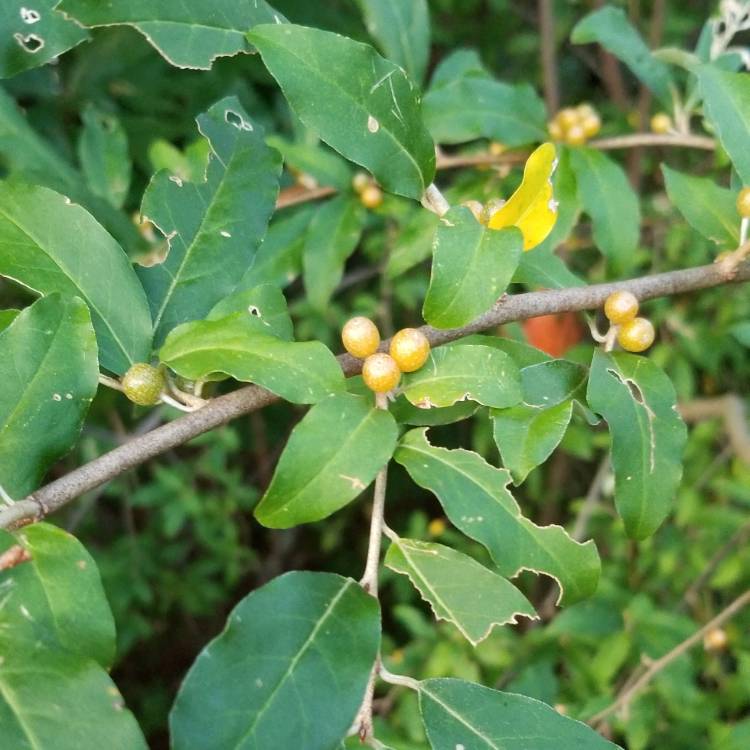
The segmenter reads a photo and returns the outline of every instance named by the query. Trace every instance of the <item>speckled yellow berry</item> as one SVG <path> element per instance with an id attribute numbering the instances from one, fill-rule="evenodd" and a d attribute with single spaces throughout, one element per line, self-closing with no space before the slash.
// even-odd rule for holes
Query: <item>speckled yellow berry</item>
<path id="1" fill-rule="evenodd" d="M 492 141 L 489 145 L 489 153 L 493 156 L 499 156 L 506 151 L 506 147 L 503 143 L 496 141 Z"/>
<path id="2" fill-rule="evenodd" d="M 365 361 L 363 367 L 362 374 L 365 385 L 371 390 L 377 393 L 386 393 L 394 389 L 399 383 L 401 376 L 401 371 L 395 361 L 390 355 L 382 353 L 377 353 L 368 357 Z"/>
<path id="3" fill-rule="evenodd" d="M 728 644 L 728 637 L 726 631 L 721 628 L 713 628 L 706 633 L 704 637 L 704 650 L 711 652 L 720 651 L 726 648 Z"/>
<path id="4" fill-rule="evenodd" d="M 446 521 L 442 518 L 435 518 L 429 522 L 427 529 L 429 535 L 433 537 L 437 537 L 442 535 L 445 531 L 447 527 Z"/>
<path id="5" fill-rule="evenodd" d="M 414 328 L 406 328 L 397 332 L 392 338 L 389 350 L 390 354 L 402 372 L 413 372 L 421 368 L 426 362 L 430 352 L 430 343 L 422 332 Z"/>
<path id="6" fill-rule="evenodd" d="M 584 117 L 580 123 L 586 138 L 591 138 L 597 135 L 601 128 L 601 119 L 594 111 L 592 113 Z"/>
<path id="7" fill-rule="evenodd" d="M 586 135 L 583 128 L 580 124 L 576 124 L 566 130 L 565 140 L 568 145 L 577 146 L 583 145 L 586 141 Z"/>
<path id="8" fill-rule="evenodd" d="M 549 121 L 547 127 L 551 138 L 555 141 L 561 141 L 564 136 L 564 132 L 563 128 L 557 119 L 552 119 L 554 120 Z"/>
<path id="9" fill-rule="evenodd" d="M 624 350 L 635 353 L 641 352 L 647 349 L 653 344 L 655 336 L 654 328 L 650 321 L 644 318 L 637 317 L 621 325 L 617 333 L 617 341 Z"/>
<path id="10" fill-rule="evenodd" d="M 564 108 L 558 112 L 556 119 L 560 126 L 565 130 L 567 130 L 572 127 L 579 124 L 581 118 L 575 108 Z"/>
<path id="11" fill-rule="evenodd" d="M 383 201 L 383 194 L 381 189 L 377 185 L 371 184 L 364 188 L 360 195 L 360 201 L 367 209 L 374 209 L 379 207 Z"/>
<path id="12" fill-rule="evenodd" d="M 669 115 L 663 112 L 660 112 L 653 115 L 650 122 L 651 131 L 657 134 L 668 134 L 672 128 L 672 121 Z"/>
<path id="13" fill-rule="evenodd" d="M 604 312 L 606 317 L 612 324 L 619 325 L 626 323 L 632 320 L 637 316 L 639 308 L 639 303 L 635 295 L 628 291 L 618 291 L 609 295 L 605 301 Z"/>
<path id="14" fill-rule="evenodd" d="M 347 352 L 353 356 L 358 358 L 365 359 L 376 352 L 380 343 L 380 334 L 375 324 L 369 319 L 363 316 L 359 316 L 351 319 L 345 324 L 342 330 L 342 342 Z"/>
<path id="15" fill-rule="evenodd" d="M 366 188 L 372 184 L 372 178 L 366 172 L 359 171 L 354 176 L 352 180 L 352 186 L 356 193 L 362 193 Z"/>
<path id="16" fill-rule="evenodd" d="M 593 115 L 598 117 L 597 111 L 590 103 L 584 102 L 577 106 L 575 109 L 581 121 L 590 116 Z"/>
<path id="17" fill-rule="evenodd" d="M 738 213 L 744 218 L 750 218 L 750 187 L 745 187 L 738 193 L 736 204 Z"/>
<path id="18" fill-rule="evenodd" d="M 123 392 L 127 398 L 138 405 L 147 406 L 155 404 L 160 401 L 160 396 L 166 385 L 165 377 L 162 371 L 146 363 L 135 363 L 124 375 L 121 382 Z"/>

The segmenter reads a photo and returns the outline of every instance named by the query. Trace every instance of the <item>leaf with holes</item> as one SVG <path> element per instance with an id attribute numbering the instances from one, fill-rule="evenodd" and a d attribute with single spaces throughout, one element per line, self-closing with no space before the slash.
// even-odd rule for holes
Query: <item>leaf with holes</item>
<path id="1" fill-rule="evenodd" d="M 446 407 L 464 400 L 472 400 L 484 405 L 500 408 L 514 405 L 521 402 L 520 374 L 517 366 L 505 353 L 491 347 L 478 345 L 453 345 L 433 349 L 426 364 L 418 371 L 404 375 L 402 390 L 409 402 L 421 408 Z"/>
<path id="2" fill-rule="evenodd" d="M 747 146 L 750 142 L 750 82 L 746 72 L 735 73 L 724 71 L 713 65 L 704 65 L 698 71 L 698 78 L 701 92 L 704 98 L 704 109 L 706 117 L 714 127 L 722 145 L 729 155 L 733 165 L 745 185 L 750 185 L 750 150 Z"/>
<path id="3" fill-rule="evenodd" d="M 669 513 L 674 496 L 682 476 L 682 455 L 687 439 L 687 430 L 677 411 L 675 390 L 667 375 L 647 357 L 624 353 L 609 354 L 596 350 L 592 363 L 587 396 L 589 406 L 607 421 L 611 435 L 611 450 L 615 481 L 615 499 L 618 512 L 623 519 L 627 534 L 636 539 L 642 539 L 654 533 Z"/>
<path id="4" fill-rule="evenodd" d="M 80 297 L 88 304 L 97 337 L 101 366 L 120 375 L 134 363 L 148 360 L 151 349 L 151 321 L 144 292 L 122 248 L 88 212 L 61 195 L 46 188 L 15 183 L 0 182 L 0 274 L 16 281 L 41 294 L 59 293 Z"/>
<path id="5" fill-rule="evenodd" d="M 242 291 L 238 291 L 221 301 L 210 310 L 207 316 L 207 320 L 217 320 L 241 312 L 246 313 L 257 320 L 259 324 L 256 328 L 261 332 L 289 341 L 293 341 L 293 324 L 287 306 L 286 300 L 280 289 L 275 285 L 265 283 Z"/>
<path id="6" fill-rule="evenodd" d="M 65 298 L 54 294 L 39 300 L 18 315 L 12 323 L 0 333 L 0 381 L 3 385 L 0 391 L 0 486 L 12 497 L 18 499 L 37 488 L 46 470 L 57 460 L 69 451 L 79 434 L 85 416 L 99 384 L 96 340 L 88 309 L 79 298 Z"/>
<path id="7" fill-rule="evenodd" d="M 430 44 L 430 24 L 429 9 L 426 0 L 412 0 L 406 3 L 401 0 L 358 0 L 368 32 L 374 38 L 385 57 L 403 68 L 417 85 L 422 85 L 429 58 Z"/>
<path id="8" fill-rule="evenodd" d="M 201 652 L 184 680 L 169 718 L 174 750 L 211 750 L 300 747 L 306 750 L 327 750 L 337 746 L 353 723 L 361 703 L 380 644 L 380 616 L 378 602 L 353 580 L 328 573 L 288 572 L 245 597 L 230 614 L 224 631 Z"/>
<path id="9" fill-rule="evenodd" d="M 561 589 L 560 600 L 567 604 L 590 596 L 596 589 L 600 571 L 600 562 L 594 543 L 590 541 L 583 544 L 574 541 L 561 526 L 539 527 L 521 515 L 520 508 L 507 488 L 511 478 L 507 470 L 493 467 L 477 454 L 466 450 L 450 450 L 434 446 L 428 442 L 425 429 L 414 429 L 403 436 L 393 458 L 405 467 L 415 482 L 436 495 L 450 521 L 465 534 L 486 547 L 502 575 L 511 578 L 523 570 L 546 573 L 557 580 Z"/>
<path id="10" fill-rule="evenodd" d="M 271 528 L 285 528 L 325 518 L 347 504 L 364 491 L 392 455 L 397 441 L 397 424 L 388 412 L 374 407 L 370 398 L 348 394 L 333 395 L 315 405 L 294 429 L 278 463 L 270 485 L 255 510 L 255 517 L 264 525 Z"/>
<path id="11" fill-rule="evenodd" d="M 366 220 L 366 213 L 360 201 L 346 195 L 341 195 L 328 202 L 317 211 L 310 225 L 303 249 L 303 278 L 307 297 L 313 307 L 319 311 L 324 311 L 334 291 L 341 280 L 345 263 L 357 246 Z"/>
<path id="12" fill-rule="evenodd" d="M 442 219 L 435 238 L 430 284 L 423 307 L 423 316 L 428 323 L 438 328 L 449 328 L 463 326 L 490 308 L 505 291 L 513 276 L 521 255 L 523 239 L 519 230 L 512 228 L 501 231 L 493 231 L 479 223 L 468 208 L 458 207 L 450 210 Z"/>
<path id="13" fill-rule="evenodd" d="M 0 78 L 9 78 L 27 70 L 49 63 L 65 52 L 89 38 L 87 31 L 55 9 L 58 0 L 9 0 L 0 6 L 0 28 L 2 32 L 0 47 Z"/>
<path id="14" fill-rule="evenodd" d="M 269 331 L 261 318 L 246 310 L 214 320 L 197 321 L 180 325 L 170 333 L 159 352 L 161 361 L 180 375 L 191 380 L 203 379 L 216 373 L 223 373 L 243 382 L 253 382 L 294 403 L 314 403 L 331 394 L 345 390 L 345 380 L 339 364 L 328 348 L 320 342 L 292 342 L 281 339 Z"/>
<path id="15" fill-rule="evenodd" d="M 607 258 L 614 271 L 622 272 L 632 267 L 640 235 L 640 210 L 637 197 L 621 167 L 606 155 L 593 149 L 582 147 L 570 150 L 572 167 L 576 176 L 578 191 L 584 209 L 593 222 L 593 242 Z"/>
<path id="16" fill-rule="evenodd" d="M 486 568 L 468 556 L 443 545 L 408 539 L 397 538 L 392 540 L 384 561 L 387 567 L 408 577 L 431 607 L 437 619 L 452 622 L 467 640 L 475 646 L 489 635 L 495 626 L 518 622 L 520 616 L 536 619 L 535 609 L 522 593 L 506 579 Z"/>
<path id="17" fill-rule="evenodd" d="M 110 113 L 101 111 L 89 104 L 81 113 L 83 124 L 78 143 L 78 154 L 84 175 L 93 193 L 106 200 L 116 208 L 121 208 L 127 196 L 131 175 L 131 164 L 126 133 L 118 118 Z"/>
<path id="18" fill-rule="evenodd" d="M 674 83 L 669 66 L 653 55 L 637 31 L 631 24 L 622 9 L 607 6 L 586 16 L 575 26 L 571 34 L 571 39 L 574 44 L 597 42 L 627 65 L 631 70 L 661 101 L 665 107 L 672 108 L 672 94 Z"/>
<path id="19" fill-rule="evenodd" d="M 64 0 L 56 7 L 86 27 L 129 25 L 138 30 L 171 64 L 181 68 L 210 69 L 216 58 L 251 51 L 244 34 L 257 23 L 282 23 L 285 19 L 264 0 L 237 2 L 233 0 L 213 0 L 209 5 L 202 0 L 182 0 L 178 4 L 171 0 L 134 0 L 102 3 L 98 0 Z"/>
<path id="20" fill-rule="evenodd" d="M 330 32 L 288 24 L 282 25 L 267 24 L 255 27 L 247 36 L 257 46 L 269 71 L 275 77 L 291 106 L 302 121 L 320 135 L 321 139 L 352 161 L 368 169 L 387 191 L 419 200 L 435 174 L 434 145 L 422 122 L 416 91 L 402 69 L 378 55 L 372 47 Z"/>
<path id="21" fill-rule="evenodd" d="M 498 691 L 473 683 L 457 679 L 439 678 L 419 682 L 419 702 L 422 719 L 433 750 L 542 750 L 617 750 L 617 746 L 603 738 L 587 725 L 564 716 L 545 703 L 522 695 Z"/>
<path id="22" fill-rule="evenodd" d="M 170 330 L 181 323 L 202 318 L 214 305 L 233 291 L 238 281 L 251 265 L 265 233 L 277 198 L 280 160 L 277 152 L 265 144 L 262 129 L 248 117 L 235 97 L 229 97 L 218 102 L 197 119 L 199 129 L 212 146 L 204 183 L 190 183 L 163 171 L 154 176 L 143 198 L 142 214 L 157 226 L 170 244 L 165 261 L 152 267 L 139 269 L 139 275 L 146 290 L 154 319 L 155 345 L 160 345 Z"/>

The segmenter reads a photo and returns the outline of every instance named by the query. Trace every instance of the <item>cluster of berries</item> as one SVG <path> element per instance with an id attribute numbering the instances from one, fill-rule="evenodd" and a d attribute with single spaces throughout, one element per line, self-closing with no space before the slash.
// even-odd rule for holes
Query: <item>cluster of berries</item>
<path id="1" fill-rule="evenodd" d="M 611 294 L 605 301 L 604 314 L 616 330 L 617 341 L 624 350 L 636 353 L 644 351 L 652 345 L 655 337 L 654 327 L 648 319 L 636 316 L 639 310 L 639 303 L 635 295 L 627 291 L 619 291 Z"/>
<path id="2" fill-rule="evenodd" d="M 548 124 L 548 130 L 553 140 L 576 146 L 585 144 L 587 140 L 597 135 L 601 128 L 601 119 L 598 113 L 590 104 L 585 103 L 575 107 L 570 107 L 560 110 Z"/>
<path id="3" fill-rule="evenodd" d="M 370 175 L 364 172 L 357 172 L 354 176 L 352 182 L 352 186 L 355 192 L 359 195 L 361 204 L 368 209 L 376 209 L 383 203 L 383 193 L 381 189 Z"/>
<path id="4" fill-rule="evenodd" d="M 425 335 L 417 329 L 405 328 L 396 333 L 391 340 L 388 354 L 377 351 L 381 340 L 379 331 L 371 320 L 361 316 L 350 319 L 342 329 L 342 342 L 347 352 L 357 358 L 364 360 L 362 374 L 365 385 L 376 393 L 386 393 L 392 390 L 398 385 L 402 373 L 418 371 L 429 358 L 430 345 Z"/>

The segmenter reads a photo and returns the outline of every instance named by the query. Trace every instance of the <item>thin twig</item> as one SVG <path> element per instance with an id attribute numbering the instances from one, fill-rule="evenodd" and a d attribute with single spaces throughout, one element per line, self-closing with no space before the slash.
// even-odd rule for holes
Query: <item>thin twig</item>
<path id="1" fill-rule="evenodd" d="M 545 102 L 549 113 L 554 113 L 558 111 L 560 104 L 559 85 L 557 71 L 555 25 L 554 0 L 538 0 L 538 12 L 541 43 L 540 47 L 543 76 L 543 85 Z"/>
<path id="2" fill-rule="evenodd" d="M 379 674 L 380 678 L 385 682 L 390 684 L 409 688 L 410 689 L 418 691 L 419 689 L 419 681 L 408 676 L 395 674 L 388 671 L 382 664 L 380 667 Z"/>
<path id="3" fill-rule="evenodd" d="M 710 621 L 666 654 L 649 664 L 638 679 L 624 686 L 613 703 L 590 718 L 587 723 L 596 726 L 613 713 L 627 710 L 632 701 L 651 681 L 654 677 L 691 648 L 702 640 L 705 634 L 714 629 L 719 627 L 750 603 L 750 590 L 747 590 Z"/>
<path id="4" fill-rule="evenodd" d="M 14 528 L 41 518 L 62 507 L 74 499 L 130 469 L 221 425 L 280 400 L 277 396 L 258 386 L 250 385 L 213 399 L 204 407 L 161 426 L 81 466 L 0 512 L 0 528 Z M 599 309 L 611 293 L 622 290 L 631 291 L 641 301 L 750 280 L 750 262 L 744 262 L 730 280 L 716 264 L 647 276 L 625 281 L 504 296 L 493 308 L 464 327 L 444 330 L 425 326 L 420 328 L 434 347 L 511 322 L 562 312 Z M 347 355 L 339 355 L 339 361 L 346 376 L 360 374 L 362 362 Z M 383 341 L 380 349 L 387 352 L 389 341 Z"/>
<path id="5" fill-rule="evenodd" d="M 711 137 L 690 134 L 670 133 L 665 134 L 649 133 L 634 133 L 626 135 L 598 139 L 587 143 L 589 147 L 601 150 L 615 150 L 633 148 L 644 146 L 654 147 L 658 146 L 685 147 L 712 151 L 716 149 L 716 141 Z"/>

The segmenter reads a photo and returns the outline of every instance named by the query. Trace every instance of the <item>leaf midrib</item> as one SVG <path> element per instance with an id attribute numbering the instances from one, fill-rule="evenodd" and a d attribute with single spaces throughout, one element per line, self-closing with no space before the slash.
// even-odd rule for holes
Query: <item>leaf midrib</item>
<path id="1" fill-rule="evenodd" d="M 262 706 L 255 715 L 249 727 L 234 746 L 236 750 L 240 750 L 243 744 L 250 736 L 255 734 L 260 719 L 268 709 L 276 695 L 291 675 L 297 664 L 311 645 L 315 637 L 344 594 L 352 585 L 356 585 L 352 580 L 348 579 L 331 601 L 308 636 L 271 692 Z"/>
<path id="2" fill-rule="evenodd" d="M 338 89 L 345 97 L 353 102 L 358 110 L 368 117 L 372 116 L 370 112 L 353 96 L 335 80 L 329 79 L 324 76 L 321 70 L 317 65 L 313 68 L 311 64 L 312 61 L 301 57 L 294 52 L 290 47 L 286 47 L 270 38 L 265 35 L 264 40 L 274 46 L 286 53 L 301 63 L 303 68 L 306 68 L 319 76 L 319 78 L 334 88 Z M 426 188 L 424 175 L 419 165 L 405 145 L 391 131 L 389 127 L 379 120 L 381 126 L 378 132 L 381 130 L 395 143 L 399 150 L 405 154 L 416 170 L 421 188 L 423 194 Z M 279 81 L 282 91 L 285 87 Z"/>

